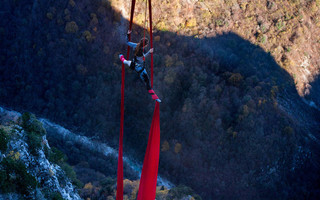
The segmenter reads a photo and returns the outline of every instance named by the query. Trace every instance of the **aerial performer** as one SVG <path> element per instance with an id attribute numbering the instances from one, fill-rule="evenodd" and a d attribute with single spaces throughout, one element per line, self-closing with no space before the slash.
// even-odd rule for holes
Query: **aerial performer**
<path id="1" fill-rule="evenodd" d="M 134 57 L 132 61 L 130 60 L 126 60 L 122 53 L 121 55 L 120 53 L 119 57 L 122 63 L 123 63 L 131 69 L 137 72 L 140 78 L 144 84 L 145 84 L 148 91 L 151 95 L 153 100 L 155 100 L 159 102 L 161 102 L 161 101 L 151 87 L 149 77 L 145 68 L 145 59 L 149 54 L 153 53 L 153 48 L 150 49 L 145 55 L 144 50 L 148 45 L 149 41 L 149 40 L 145 37 L 141 39 L 139 43 L 134 43 L 129 41 L 129 35 L 131 34 L 131 30 L 128 30 L 127 35 L 127 45 L 133 48 L 134 50 Z"/>

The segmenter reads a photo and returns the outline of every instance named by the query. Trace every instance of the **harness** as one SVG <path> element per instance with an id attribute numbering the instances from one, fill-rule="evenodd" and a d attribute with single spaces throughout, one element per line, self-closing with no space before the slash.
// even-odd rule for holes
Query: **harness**
<path id="1" fill-rule="evenodd" d="M 142 50 L 141 52 L 140 50 L 137 54 L 142 56 L 143 58 L 143 62 L 141 70 L 136 71 L 138 70 L 136 70 L 136 66 L 138 62 L 137 56 L 134 56 L 133 61 L 134 62 L 131 62 L 130 68 L 134 70 L 138 73 L 140 74 L 145 68 L 145 60 L 143 54 Z"/>

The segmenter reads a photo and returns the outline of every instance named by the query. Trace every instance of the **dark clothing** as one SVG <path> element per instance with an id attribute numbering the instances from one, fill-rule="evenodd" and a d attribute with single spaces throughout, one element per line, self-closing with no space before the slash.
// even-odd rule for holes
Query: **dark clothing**
<path id="1" fill-rule="evenodd" d="M 150 54 L 150 50 L 145 54 L 143 53 L 143 49 L 141 48 L 134 57 L 132 61 L 131 60 L 130 68 L 138 73 L 141 80 L 143 81 L 146 86 L 147 90 L 150 90 L 151 88 L 149 77 L 145 68 L 145 66 L 144 57 L 148 56 Z M 135 50 L 136 46 L 137 48 L 137 43 L 129 42 L 128 38 L 128 34 L 127 36 L 127 45 L 131 47 Z"/>

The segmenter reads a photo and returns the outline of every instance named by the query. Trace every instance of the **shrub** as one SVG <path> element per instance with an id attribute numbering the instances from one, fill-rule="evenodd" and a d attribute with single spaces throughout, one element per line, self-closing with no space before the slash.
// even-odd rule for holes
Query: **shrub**
<path id="1" fill-rule="evenodd" d="M 48 19 L 52 20 L 53 18 L 53 14 L 49 12 L 46 14 L 46 15 Z"/>
<path id="2" fill-rule="evenodd" d="M 238 73 L 234 73 L 236 74 L 232 74 L 230 78 L 228 80 L 229 83 L 235 86 L 239 86 L 243 79 L 242 75 Z"/>
<path id="3" fill-rule="evenodd" d="M 27 112 L 23 114 L 21 118 L 22 122 L 22 126 L 24 130 L 31 133 L 32 132 L 38 135 L 42 136 L 46 134 L 46 130 L 44 128 L 42 124 L 39 120 L 36 119 L 35 115 Z"/>
<path id="4" fill-rule="evenodd" d="M 294 133 L 294 129 L 292 127 L 288 126 L 287 126 L 282 130 L 283 134 L 288 135 L 292 135 Z"/>
<path id="5" fill-rule="evenodd" d="M 71 166 L 65 163 L 63 163 L 62 165 L 61 163 L 61 168 L 65 171 L 67 176 L 72 180 L 76 179 L 76 174 Z"/>
<path id="6" fill-rule="evenodd" d="M 84 31 L 83 33 L 83 37 L 89 42 L 90 42 L 94 39 L 93 38 L 91 34 L 90 31 Z"/>
<path id="7" fill-rule="evenodd" d="M 176 74 L 173 70 L 169 70 L 167 74 L 165 75 L 164 79 L 165 83 L 170 84 L 174 83 L 174 82 L 176 79 Z"/>
<path id="8" fill-rule="evenodd" d="M 167 55 L 165 57 L 165 66 L 168 67 L 172 66 L 174 64 L 174 60 L 171 56 Z"/>
<path id="9" fill-rule="evenodd" d="M 114 12 L 113 14 L 113 18 L 114 22 L 120 22 L 121 20 L 121 13 L 117 12 Z"/>
<path id="10" fill-rule="evenodd" d="M 47 189 L 45 189 L 44 192 L 46 198 L 52 200 L 64 200 L 64 199 L 61 194 L 57 191 L 51 191 Z"/>
<path id="11" fill-rule="evenodd" d="M 90 14 L 91 18 L 90 25 L 93 26 L 98 24 L 99 22 L 97 18 L 97 15 L 94 13 L 92 13 Z"/>
<path id="12" fill-rule="evenodd" d="M 266 35 L 263 34 L 259 34 L 257 38 L 258 41 L 263 44 L 265 43 L 267 39 Z"/>
<path id="13" fill-rule="evenodd" d="M 108 8 L 110 5 L 109 1 L 107 0 L 101 0 L 101 5 Z"/>
<path id="14" fill-rule="evenodd" d="M 158 30 L 159 29 L 161 31 L 168 31 L 168 28 L 165 22 L 164 21 L 160 21 L 156 26 Z"/>
<path id="15" fill-rule="evenodd" d="M 217 19 L 215 23 L 216 23 L 216 26 L 220 26 L 221 27 L 225 25 L 225 23 L 224 19 Z"/>
<path id="16" fill-rule="evenodd" d="M 195 18 L 192 18 L 186 21 L 186 27 L 195 27 L 197 24 L 197 22 Z"/>
<path id="17" fill-rule="evenodd" d="M 66 173 L 67 177 L 69 177 L 73 185 L 74 185 L 79 188 L 83 187 L 83 183 L 79 180 L 78 180 L 75 172 L 71 166 L 64 162 L 64 163 L 59 164 L 63 171 Z"/>
<path id="18" fill-rule="evenodd" d="M 284 23 L 282 20 L 279 20 L 276 24 L 276 26 L 279 31 L 282 30 L 285 24 Z"/>
<path id="19" fill-rule="evenodd" d="M 195 194 L 193 190 L 192 189 L 188 187 L 183 185 L 180 185 L 170 190 L 168 194 L 168 199 L 172 200 L 175 199 L 180 199 L 184 197 L 189 195 L 194 196 L 194 199 L 199 200 L 201 200 L 201 197 Z"/>
<path id="20" fill-rule="evenodd" d="M 52 200 L 64 200 L 64 199 L 60 193 L 59 192 L 55 192 L 53 195 Z"/>
<path id="21" fill-rule="evenodd" d="M 9 139 L 9 137 L 7 133 L 1 128 L 0 129 L 0 150 L 1 152 L 5 152 L 7 150 L 7 146 Z"/>
<path id="22" fill-rule="evenodd" d="M 42 138 L 40 136 L 33 132 L 28 132 L 27 137 L 27 141 L 29 148 L 30 153 L 34 155 L 38 152 L 36 151 L 41 148 L 41 144 Z"/>
<path id="23" fill-rule="evenodd" d="M 74 0 L 69 0 L 69 4 L 72 8 L 73 6 L 74 8 L 75 4 Z"/>
<path id="24" fill-rule="evenodd" d="M 108 177 L 100 181 L 100 185 L 102 186 L 101 192 L 105 193 L 109 195 L 112 194 L 114 185 L 116 182 L 116 180 L 111 178 L 112 177 Z"/>
<path id="25" fill-rule="evenodd" d="M 68 33 L 76 33 L 78 30 L 79 29 L 78 26 L 75 21 L 70 21 L 72 22 L 68 22 L 65 27 L 65 31 Z"/>
<path id="26" fill-rule="evenodd" d="M 155 36 L 154 39 L 155 42 L 160 42 L 160 38 L 162 37 L 159 36 Z"/>
<path id="27" fill-rule="evenodd" d="M 165 189 L 162 185 L 162 188 L 161 186 L 159 190 L 157 187 L 156 195 L 156 199 L 157 199 L 161 200 L 166 199 L 166 198 L 168 194 L 169 190 Z"/>
<path id="28" fill-rule="evenodd" d="M 177 155 L 181 150 L 182 148 L 182 145 L 179 143 L 178 142 L 175 146 L 175 149 L 174 150 Z"/>
<path id="29" fill-rule="evenodd" d="M 49 150 L 49 155 L 48 159 L 49 161 L 59 165 L 67 160 L 67 156 L 61 151 L 58 149 L 54 147 L 52 147 L 50 152 Z"/>
<path id="30" fill-rule="evenodd" d="M 276 97 L 279 90 L 277 86 L 273 86 L 270 92 L 271 93 L 271 97 L 274 98 Z"/>
<path id="31" fill-rule="evenodd" d="M 25 195 L 29 195 L 29 191 L 33 191 L 36 187 L 38 183 L 37 183 L 36 179 L 32 175 L 28 173 L 26 168 L 24 164 L 20 161 L 15 160 L 11 158 L 4 158 L 2 162 L 1 161 L 2 169 L 1 171 L 0 169 L 0 189 L 2 193 L 9 193 L 13 192 Z"/>
<path id="32" fill-rule="evenodd" d="M 162 145 L 161 151 L 168 151 L 170 148 L 170 144 L 169 146 L 168 140 L 167 142 L 166 139 Z"/>

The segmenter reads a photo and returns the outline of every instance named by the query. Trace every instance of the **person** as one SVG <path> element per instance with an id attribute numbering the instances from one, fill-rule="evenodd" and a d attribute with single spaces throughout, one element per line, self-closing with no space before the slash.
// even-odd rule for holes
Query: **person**
<path id="1" fill-rule="evenodd" d="M 145 57 L 146 57 L 152 53 L 153 53 L 153 48 L 151 48 L 145 55 L 144 52 L 144 47 L 145 49 L 148 45 L 149 41 L 147 38 L 142 38 L 139 43 L 134 43 L 129 41 L 129 36 L 131 33 L 130 29 L 127 33 L 127 45 L 133 48 L 134 50 L 134 57 L 132 61 L 130 60 L 126 60 L 122 53 L 121 55 L 120 53 L 119 57 L 122 63 L 123 63 L 131 69 L 135 71 L 139 74 L 140 79 L 144 82 L 149 93 L 152 97 L 152 99 L 157 100 L 155 101 L 162 102 L 161 101 L 155 93 L 151 86 L 150 82 L 149 77 L 145 68 Z"/>

